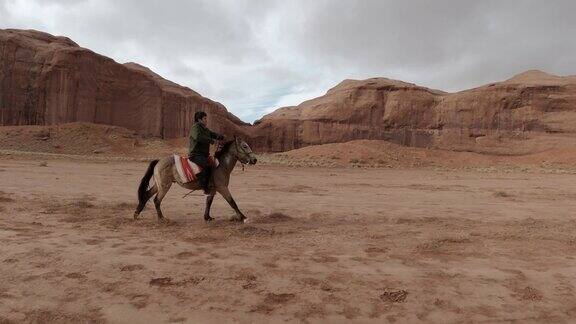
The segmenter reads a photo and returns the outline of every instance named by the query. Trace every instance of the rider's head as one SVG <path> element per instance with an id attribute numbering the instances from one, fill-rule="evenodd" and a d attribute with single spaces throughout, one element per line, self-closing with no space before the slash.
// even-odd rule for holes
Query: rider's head
<path id="1" fill-rule="evenodd" d="M 194 115 L 194 122 L 200 122 L 204 124 L 206 124 L 206 120 L 207 114 L 203 111 L 197 111 Z"/>

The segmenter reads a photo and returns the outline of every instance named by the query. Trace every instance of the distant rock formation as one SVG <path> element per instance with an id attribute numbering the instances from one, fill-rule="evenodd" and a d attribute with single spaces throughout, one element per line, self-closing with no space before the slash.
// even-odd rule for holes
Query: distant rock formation
<path id="1" fill-rule="evenodd" d="M 216 130 L 230 134 L 242 132 L 241 128 L 246 124 L 227 111 L 223 105 L 201 96 L 196 92 L 164 79 L 146 68 L 135 63 L 119 64 L 111 59 L 80 47 L 70 39 L 32 30 L 0 30 L 0 125 L 48 125 L 72 122 L 85 122 L 121 126 L 148 135 L 169 138 L 186 136 L 196 110 L 204 110 L 210 114 L 210 126 Z"/>
<path id="2" fill-rule="evenodd" d="M 373 78 L 365 80 L 345 80 L 322 96 L 302 103 L 298 106 L 281 108 L 257 121 L 254 126 L 245 123 L 227 111 L 223 105 L 206 98 L 194 91 L 162 78 L 147 68 L 135 63 L 118 64 L 111 59 L 80 47 L 70 39 L 30 30 L 0 30 L 0 125 L 50 125 L 73 122 L 86 122 L 124 127 L 144 135 L 171 138 L 186 136 L 195 111 L 204 110 L 210 114 L 210 128 L 230 136 L 234 134 L 246 137 L 257 151 L 284 151 L 311 145 L 366 139 L 386 140 L 406 146 L 469 150 L 484 146 L 493 146 L 504 140 L 515 139 L 521 140 L 541 134 L 573 137 L 576 132 L 576 76 L 560 77 L 533 70 L 525 72 L 505 81 L 455 93 L 448 93 L 386 78 Z"/>
<path id="3" fill-rule="evenodd" d="M 348 141 L 358 139 L 383 139 L 407 146 L 444 148 L 448 149 L 463 148 L 476 145 L 486 137 L 520 137 L 531 132 L 572 134 L 576 132 L 576 76 L 560 77 L 537 71 L 528 71 L 505 81 L 455 93 L 448 93 L 417 86 L 413 84 L 382 78 L 374 78 L 360 81 L 346 80 L 330 90 L 323 96 L 304 102 L 297 106 L 280 108 L 256 122 L 255 141 L 270 151 L 284 151 L 309 145 Z"/>
<path id="4" fill-rule="evenodd" d="M 427 130 L 433 122 L 434 115 L 431 109 L 444 93 L 411 84 L 383 78 L 374 78 L 362 81 L 346 80 L 328 91 L 326 95 L 305 102 L 295 107 L 288 107 L 279 109 L 257 121 L 259 141 L 263 142 L 271 151 L 282 151 L 309 145 L 347 141 L 357 139 L 389 139 L 406 144 L 416 141 L 425 146 L 426 136 L 418 138 L 418 130 Z M 412 130 L 411 139 L 404 139 L 407 135 L 404 129 Z M 284 136 L 276 136 L 272 134 L 281 134 Z"/>

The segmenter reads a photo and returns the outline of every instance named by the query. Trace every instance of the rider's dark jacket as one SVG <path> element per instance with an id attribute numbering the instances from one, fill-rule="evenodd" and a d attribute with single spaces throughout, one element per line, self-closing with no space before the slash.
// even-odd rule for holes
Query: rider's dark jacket
<path id="1" fill-rule="evenodd" d="M 217 133 L 210 130 L 200 122 L 196 122 L 192 127 L 190 131 L 189 138 L 189 150 L 188 152 L 189 156 L 199 156 L 197 155 L 208 157 L 209 153 L 210 144 L 214 143 L 214 140 L 221 140 L 225 138 Z"/>

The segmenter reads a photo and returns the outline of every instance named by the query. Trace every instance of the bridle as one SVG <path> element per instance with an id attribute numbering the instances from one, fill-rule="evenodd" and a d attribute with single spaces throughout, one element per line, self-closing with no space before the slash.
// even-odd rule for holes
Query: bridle
<path id="1" fill-rule="evenodd" d="M 250 153 L 247 153 L 242 147 L 242 150 L 240 151 L 238 145 L 238 138 L 236 137 L 234 138 L 235 144 L 235 148 L 237 153 L 241 153 L 245 155 L 238 159 L 242 165 L 243 170 L 244 172 L 244 167 L 246 163 L 245 164 L 242 160 L 242 158 L 247 157 L 249 160 L 250 158 Z"/>

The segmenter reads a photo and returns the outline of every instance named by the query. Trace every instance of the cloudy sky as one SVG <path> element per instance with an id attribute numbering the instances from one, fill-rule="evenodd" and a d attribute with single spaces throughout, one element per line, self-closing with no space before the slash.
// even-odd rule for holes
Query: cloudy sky
<path id="1" fill-rule="evenodd" d="M 278 107 L 292 105 L 323 94 L 343 79 L 362 79 L 379 76 L 397 79 L 447 91 L 455 91 L 507 78 L 529 69 L 540 69 L 554 74 L 567 75 L 576 74 L 576 1 L 572 0 L 484 0 L 414 1 L 357 0 L 30 0 L 0 0 L 0 28 L 36 29 L 58 35 L 68 36 L 82 46 L 112 58 L 121 63 L 132 61 L 147 66 L 166 78 L 191 88 L 212 99 L 220 102 L 241 119 L 251 122 Z"/>

